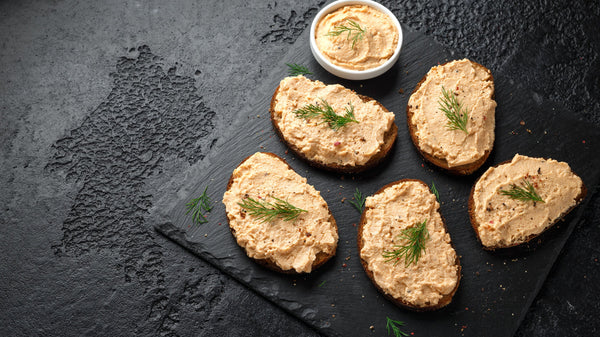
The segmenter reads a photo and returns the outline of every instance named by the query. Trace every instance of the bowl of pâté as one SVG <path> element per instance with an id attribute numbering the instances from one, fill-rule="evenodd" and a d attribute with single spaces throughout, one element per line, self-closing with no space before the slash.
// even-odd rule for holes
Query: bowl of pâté
<path id="1" fill-rule="evenodd" d="M 336 76 L 351 80 L 362 80 L 377 77 L 391 68 L 398 59 L 402 43 L 402 30 L 399 22 L 392 12 L 380 4 L 370 0 L 350 1 L 343 0 L 334 2 L 323 8 L 316 16 L 311 25 L 310 38 L 310 47 L 313 55 L 319 64 L 329 72 Z"/>

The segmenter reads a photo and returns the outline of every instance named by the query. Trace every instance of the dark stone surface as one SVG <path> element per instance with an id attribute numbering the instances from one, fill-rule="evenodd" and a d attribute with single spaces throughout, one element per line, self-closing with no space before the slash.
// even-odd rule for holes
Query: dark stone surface
<path id="1" fill-rule="evenodd" d="M 0 3 L 0 189 L 0 249 L 4 257 L 0 263 L 0 335 L 162 335 L 241 336 L 288 335 L 317 336 L 311 329 L 154 232 L 149 223 L 161 216 L 160 208 L 169 207 L 169 196 L 185 194 L 186 188 L 177 182 L 202 170 L 202 159 L 241 110 L 253 104 L 253 90 L 308 25 L 322 1 L 223 2 L 215 1 L 157 3 L 128 2 L 26 1 Z M 600 80 L 594 70 L 600 68 L 600 5 L 594 1 L 494 2 L 404 1 L 386 3 L 409 29 L 423 31 L 440 43 L 486 65 L 493 71 L 502 70 L 543 97 L 561 102 L 578 116 L 597 128 L 600 123 Z M 550 336 L 598 335 L 599 282 L 600 201 L 595 196 L 568 242 L 517 335 Z"/>

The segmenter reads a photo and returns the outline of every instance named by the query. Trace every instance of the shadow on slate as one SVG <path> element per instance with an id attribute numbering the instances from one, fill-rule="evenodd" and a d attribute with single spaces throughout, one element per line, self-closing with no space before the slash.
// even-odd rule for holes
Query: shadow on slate
<path id="1" fill-rule="evenodd" d="M 307 30 L 256 93 L 261 96 L 252 109 L 231 127 L 232 137 L 208 155 L 205 175 L 191 178 L 181 184 L 194 186 L 193 193 L 178 201 L 180 206 L 169 211 L 171 222 L 155 225 L 157 230 L 226 273 L 326 335 L 333 336 L 366 335 L 385 335 L 386 316 L 407 322 L 404 331 L 424 336 L 512 336 L 516 330 L 544 281 L 552 265 L 579 219 L 599 180 L 600 157 L 590 143 L 600 139 L 600 133 L 589 125 L 572 119 L 564 108 L 540 99 L 530 91 L 504 77 L 502 73 L 494 73 L 498 106 L 496 113 L 496 140 L 494 150 L 482 168 L 469 177 L 451 176 L 424 161 L 414 149 L 406 125 L 406 105 L 413 88 L 430 67 L 449 60 L 461 58 L 420 33 L 406 31 L 399 61 L 388 73 L 376 79 L 355 82 L 339 79 L 325 72 L 314 60 L 309 50 Z M 434 181 L 440 193 L 441 213 L 445 217 L 450 235 L 461 260 L 463 278 L 452 303 L 444 309 L 429 313 L 415 313 L 395 306 L 378 293 L 362 269 L 357 252 L 356 235 L 360 214 L 348 203 L 343 203 L 342 198 L 350 199 L 357 186 L 364 195 L 371 195 L 383 185 L 404 178 L 420 179 L 429 184 Z M 277 274 L 261 267 L 248 258 L 230 234 L 224 207 L 221 201 L 230 174 L 243 159 L 258 151 L 272 152 L 284 158 L 296 172 L 305 177 L 321 194 L 328 203 L 339 227 L 339 243 L 336 257 L 309 275 L 292 276 Z M 286 148 L 273 131 L 268 112 L 271 95 L 281 79 L 287 75 L 286 62 L 307 65 L 315 74 L 308 77 L 330 84 L 338 83 L 377 100 L 396 114 L 396 122 L 399 128 L 397 142 L 389 159 L 380 166 L 362 174 L 344 176 L 315 169 L 300 159 L 286 153 Z M 514 249 L 491 252 L 483 250 L 470 225 L 467 209 L 469 193 L 474 182 L 489 166 L 511 159 L 515 153 L 567 161 L 590 190 L 586 200 L 562 221 L 529 244 Z M 186 202 L 202 193 L 206 186 L 204 182 L 208 182 L 209 195 L 215 204 L 206 224 L 194 225 L 185 213 Z"/>

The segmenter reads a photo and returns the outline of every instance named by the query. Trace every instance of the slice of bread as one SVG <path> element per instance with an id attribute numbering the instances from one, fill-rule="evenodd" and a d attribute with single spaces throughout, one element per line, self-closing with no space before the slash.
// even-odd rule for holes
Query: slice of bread
<path id="1" fill-rule="evenodd" d="M 587 190 L 580 177 L 573 173 L 568 164 L 551 159 L 529 157 L 516 154 L 511 161 L 507 161 L 489 168 L 477 181 L 472 188 L 468 206 L 471 224 L 479 240 L 485 249 L 506 248 L 522 244 L 538 236 L 557 222 L 568 213 L 584 199 Z M 527 182 L 543 201 L 513 199 L 505 193 L 515 189 L 528 189 Z"/>
<path id="2" fill-rule="evenodd" d="M 313 81 L 302 76 L 284 78 L 273 94 L 270 106 L 271 119 L 276 132 L 289 148 L 298 156 L 319 168 L 342 173 L 358 173 L 378 165 L 389 153 L 397 137 L 397 127 L 394 121 L 395 116 L 381 104 L 373 99 L 356 93 L 340 85 L 326 85 L 319 81 Z M 293 112 L 309 104 L 323 106 L 323 99 L 332 106 L 337 115 L 344 115 L 344 111 L 352 105 L 357 123 L 353 122 L 335 130 L 318 118 L 304 119 L 297 116 Z"/>
<path id="3" fill-rule="evenodd" d="M 449 62 L 432 68 L 421 80 L 416 86 L 412 93 L 407 106 L 407 122 L 412 141 L 422 156 L 429 162 L 454 174 L 467 175 L 477 170 L 487 159 L 493 147 L 494 140 L 495 116 L 494 85 L 492 73 L 485 67 L 473 61 L 464 59 Z M 448 119 L 445 114 L 440 108 L 440 99 L 443 95 L 442 86 L 446 91 L 455 93 L 458 100 L 468 112 L 468 120 L 466 125 L 467 133 L 459 129 L 448 129 Z"/>
<path id="4" fill-rule="evenodd" d="M 231 175 L 223 198 L 231 232 L 248 256 L 260 264 L 278 272 L 287 273 L 308 273 L 322 265 L 336 254 L 338 234 L 336 223 L 325 201 L 314 187 L 308 184 L 306 179 L 297 174 L 283 159 L 274 154 L 257 152 L 243 160 Z M 263 221 L 239 204 L 250 198 L 260 202 L 276 203 L 277 198 L 305 211 L 301 213 L 293 221 L 276 218 L 271 221 Z"/>
<path id="5" fill-rule="evenodd" d="M 427 311 L 439 309 L 449 304 L 459 285 L 461 276 L 461 268 L 459 259 L 454 249 L 444 220 L 439 211 L 439 202 L 426 184 L 420 180 L 404 179 L 386 185 L 367 199 L 360 223 L 357 242 L 362 265 L 365 271 L 379 291 L 396 304 L 417 311 Z M 399 236 L 404 229 L 412 227 L 426 220 L 429 237 L 425 242 L 425 248 L 417 262 L 407 266 L 403 258 L 396 261 L 385 257 L 383 253 L 392 251 L 407 243 Z"/>

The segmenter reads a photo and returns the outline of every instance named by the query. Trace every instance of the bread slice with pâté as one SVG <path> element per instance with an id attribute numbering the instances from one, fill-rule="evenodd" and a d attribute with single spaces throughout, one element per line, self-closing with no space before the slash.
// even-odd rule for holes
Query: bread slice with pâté
<path id="1" fill-rule="evenodd" d="M 454 249 L 444 220 L 439 211 L 439 202 L 426 184 L 420 180 L 404 179 L 385 185 L 372 196 L 367 197 L 358 232 L 358 246 L 361 262 L 365 271 L 378 290 L 397 305 L 417 311 L 429 311 L 441 308 L 449 304 L 458 288 L 461 277 L 461 267 L 459 259 Z"/>
<path id="2" fill-rule="evenodd" d="M 316 167 L 342 173 L 357 173 L 376 166 L 388 155 L 397 137 L 397 127 L 394 121 L 395 115 L 374 99 L 359 94 L 338 84 L 327 85 L 319 81 L 313 81 L 301 75 L 283 79 L 273 94 L 270 106 L 271 119 L 276 132 L 289 148 L 297 155 Z"/>
<path id="3" fill-rule="evenodd" d="M 489 168 L 477 181 L 472 188 L 468 206 L 471 224 L 479 240 L 485 249 L 507 248 L 525 243 L 538 236 L 556 223 L 586 198 L 587 190 L 581 178 L 574 173 L 567 163 L 545 158 L 535 158 L 516 154 L 512 159 Z"/>
<path id="4" fill-rule="evenodd" d="M 416 86 L 412 93 L 407 106 L 407 122 L 412 141 L 422 156 L 431 163 L 454 174 L 465 175 L 471 174 L 485 162 L 493 148 L 495 133 L 495 109 L 497 104 L 494 99 L 494 80 L 490 70 L 478 63 L 467 59 L 448 62 L 431 68 Z"/>
<path id="5" fill-rule="evenodd" d="M 231 175 L 223 199 L 231 232 L 239 245 L 244 249 L 247 255 L 258 263 L 278 272 L 289 273 L 308 273 L 322 265 L 335 255 L 338 238 L 336 222 L 325 201 L 317 190 L 291 168 L 283 159 L 274 154 L 258 152 L 243 160 Z"/>

